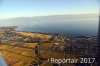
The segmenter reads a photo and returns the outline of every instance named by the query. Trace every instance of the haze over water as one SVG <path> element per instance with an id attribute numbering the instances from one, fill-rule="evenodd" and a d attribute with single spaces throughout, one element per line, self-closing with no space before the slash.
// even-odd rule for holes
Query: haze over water
<path id="1" fill-rule="evenodd" d="M 22 31 L 37 32 L 50 33 L 54 34 L 55 33 L 62 33 L 68 35 L 76 35 L 74 36 L 83 35 L 97 35 L 98 31 L 98 15 L 96 14 L 87 14 L 83 15 L 57 15 L 47 16 L 31 17 L 21 17 L 17 18 L 9 19 L 0 20 L 0 25 L 3 26 L 18 26 L 17 31 Z"/>
<path id="2" fill-rule="evenodd" d="M 98 31 L 98 20 L 99 8 L 98 1 L 96 0 L 0 0 L 0 26 L 18 26 L 17 31 L 28 31 L 35 32 L 52 33 L 62 33 L 68 35 L 97 35 Z"/>

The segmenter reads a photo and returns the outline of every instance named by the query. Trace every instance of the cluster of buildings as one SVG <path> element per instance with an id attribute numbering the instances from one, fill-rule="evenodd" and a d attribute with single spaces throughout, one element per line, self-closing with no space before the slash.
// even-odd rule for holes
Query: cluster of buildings
<path id="1" fill-rule="evenodd" d="M 84 56 L 88 56 L 91 57 L 89 56 L 96 57 L 97 51 L 97 44 L 98 42 L 97 41 L 98 37 L 96 36 L 81 36 L 77 37 L 73 36 L 68 36 L 58 35 L 54 35 L 50 40 L 54 42 L 57 42 L 62 41 L 63 42 L 63 46 L 62 44 L 61 49 L 60 47 L 58 51 L 61 52 L 59 51 L 63 52 L 61 51 L 63 47 L 64 53 L 69 54 L 79 55 L 82 56 L 80 55 Z M 55 51 L 56 51 L 56 50 L 55 49 Z"/>
<path id="2" fill-rule="evenodd" d="M 8 27 L 0 27 L 0 43 L 2 43 L 15 40 L 17 43 L 17 41 L 30 42 L 28 43 L 36 42 L 40 42 L 41 40 L 41 38 L 36 36 L 37 37 L 25 36 L 16 32 L 16 28 L 18 27 L 14 26 L 10 26 Z"/>
<path id="3" fill-rule="evenodd" d="M 14 38 L 16 35 L 15 34 L 16 30 L 16 26 L 11 26 L 7 27 L 0 27 L 0 43 L 2 43 L 6 42 L 10 40 L 14 40 Z"/>
<path id="4" fill-rule="evenodd" d="M 64 38 L 64 44 L 65 42 L 64 46 L 67 54 L 73 54 L 78 55 L 82 55 L 92 57 L 90 56 L 95 57 L 96 57 L 97 51 L 97 42 L 98 44 L 97 39 L 98 39 L 97 36 L 85 36 L 81 37 L 68 37 Z M 62 41 L 63 41 L 63 40 L 62 39 Z"/>
<path id="5" fill-rule="evenodd" d="M 0 27 L 0 34 L 3 34 L 7 32 L 15 32 L 16 30 L 16 26 L 11 26 L 7 27 Z"/>

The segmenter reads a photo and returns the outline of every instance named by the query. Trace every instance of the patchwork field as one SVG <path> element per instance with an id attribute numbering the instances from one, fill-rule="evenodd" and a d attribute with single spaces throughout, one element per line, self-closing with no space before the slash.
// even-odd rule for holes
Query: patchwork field
<path id="1" fill-rule="evenodd" d="M 0 45 L 0 52 L 2 53 L 5 60 L 9 66 L 30 66 L 31 63 L 37 63 L 38 59 L 37 60 L 36 54 L 35 54 L 33 49 L 18 47 L 16 45 L 16 47 L 8 45 Z M 44 44 L 41 46 L 40 47 L 39 53 L 42 58 L 64 58 L 64 54 L 62 53 L 57 52 L 49 50 L 52 46 L 52 44 L 48 43 L 49 44 Z M 33 48 L 38 44 L 34 43 L 24 43 L 23 46 L 31 47 Z M 52 64 L 47 62 L 48 61 L 43 61 L 41 65 L 39 66 L 46 66 L 48 63 L 48 66 L 52 66 Z M 75 57 L 70 55 L 69 55 L 66 57 Z M 44 48 L 46 49 L 43 49 Z"/>
<path id="2" fill-rule="evenodd" d="M 51 35 L 41 34 L 26 32 L 17 32 L 17 34 L 12 37 L 16 38 L 18 38 L 12 41 L 8 41 L 0 44 L 0 51 L 2 54 L 5 60 L 8 65 L 9 66 L 33 66 L 33 64 L 37 64 L 40 60 L 40 66 L 53 66 L 53 64 L 49 62 L 48 63 L 48 59 L 53 58 L 59 58 L 63 59 L 64 57 L 64 53 L 62 48 L 61 50 L 61 46 L 63 46 L 63 42 L 59 42 L 59 41 L 55 43 L 51 42 L 35 42 L 35 43 L 33 42 L 29 43 L 31 42 L 26 42 L 22 40 L 25 39 L 29 37 L 34 37 L 32 38 L 37 37 L 38 37 L 42 39 L 43 40 L 47 41 L 52 37 Z M 38 50 L 39 56 L 38 58 L 36 54 L 35 55 L 35 50 L 34 50 L 37 45 L 39 48 L 39 52 Z M 68 55 L 65 57 L 70 58 L 75 58 L 75 56 L 70 54 L 66 54 Z M 67 66 L 75 66 L 72 64 L 63 64 L 63 66 L 69 65 Z M 9 39 L 9 36 L 8 37 Z M 42 59 L 39 59 L 40 58 Z"/>

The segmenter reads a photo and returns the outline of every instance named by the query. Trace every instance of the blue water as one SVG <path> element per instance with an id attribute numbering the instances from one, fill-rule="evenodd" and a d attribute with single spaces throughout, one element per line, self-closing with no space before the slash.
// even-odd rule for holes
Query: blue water
<path id="1" fill-rule="evenodd" d="M 57 33 L 62 33 L 66 35 L 76 35 L 74 36 L 81 35 L 97 35 L 98 31 L 98 17 L 89 17 L 85 16 L 87 17 L 76 16 L 78 17 L 74 16 L 70 16 L 72 17 L 66 16 L 62 16 L 64 17 L 60 16 L 61 17 L 56 16 L 57 17 L 36 17 L 38 18 L 34 17 L 36 18 L 30 17 L 32 18 L 28 17 L 30 18 L 25 17 L 27 18 L 17 18 L 9 20 L 4 20 L 0 21 L 0 25 L 3 26 L 18 26 L 17 31 L 26 31 L 37 32 L 50 33 L 54 33 L 52 34 Z"/>
<path id="2" fill-rule="evenodd" d="M 20 26 L 16 29 L 19 31 L 26 31 L 37 32 L 50 33 L 54 34 L 55 33 L 62 33 L 66 35 L 76 35 L 74 36 L 83 35 L 97 35 L 98 31 L 98 23 L 94 22 L 86 22 L 88 23 L 84 22 L 78 22 L 80 23 L 74 22 L 76 23 L 72 22 L 74 23 L 68 22 L 58 22 L 54 23 L 47 23 L 43 24 L 31 25 L 33 24 L 24 26 Z"/>

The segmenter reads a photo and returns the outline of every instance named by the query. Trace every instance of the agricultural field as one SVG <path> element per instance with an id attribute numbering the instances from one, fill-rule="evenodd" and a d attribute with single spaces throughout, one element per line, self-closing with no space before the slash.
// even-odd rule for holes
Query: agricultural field
<path id="1" fill-rule="evenodd" d="M 40 64 L 38 65 L 43 66 L 54 66 L 54 63 L 52 63 L 49 61 L 47 60 L 52 58 L 59 59 L 71 58 L 73 59 L 78 58 L 80 57 L 76 54 L 78 53 L 77 51 L 79 50 L 75 50 L 77 49 L 76 46 L 75 47 L 76 49 L 75 49 L 71 46 L 69 45 L 68 41 L 71 41 L 70 38 L 67 37 L 66 39 L 66 43 L 65 43 L 61 37 L 63 35 L 56 36 L 48 34 L 39 33 L 29 32 L 11 32 L 3 34 L 2 35 L 0 39 L 1 43 L 0 41 L 0 53 L 3 55 L 4 59 L 6 62 L 8 66 L 32 66 Z M 62 66 L 75 66 L 75 64 L 61 64 L 63 65 L 59 65 Z M 65 56 L 64 45 L 66 44 L 66 51 L 67 49 L 66 58 Z M 79 54 L 83 56 L 85 55 L 83 54 Z"/>
<path id="2" fill-rule="evenodd" d="M 36 33 L 28 32 L 17 32 L 17 34 L 18 34 L 29 37 L 39 37 L 44 40 L 47 40 L 52 37 L 51 35 L 43 34 Z"/>
<path id="3" fill-rule="evenodd" d="M 33 50 L 35 47 L 36 46 L 38 45 L 35 43 L 24 43 L 20 46 L 22 46 L 22 45 L 26 47 L 30 47 L 33 48 L 33 49 L 26 48 L 14 46 L 6 45 L 0 45 L 0 51 L 2 54 L 6 62 L 9 66 L 30 66 L 31 63 L 37 63 L 38 60 L 35 53 L 34 54 L 34 50 Z M 49 43 L 44 43 L 46 44 L 40 45 L 40 48 L 39 53 L 42 58 L 64 58 L 64 54 L 63 53 L 55 52 L 57 51 L 52 51 L 49 49 L 53 47 L 53 45 Z M 52 64 L 46 61 L 43 61 L 40 66 L 44 66 L 48 65 L 49 66 L 54 66 Z M 71 55 L 68 55 L 69 58 Z M 73 55 L 72 57 L 74 57 Z M 44 48 L 46 49 L 43 49 Z"/>

